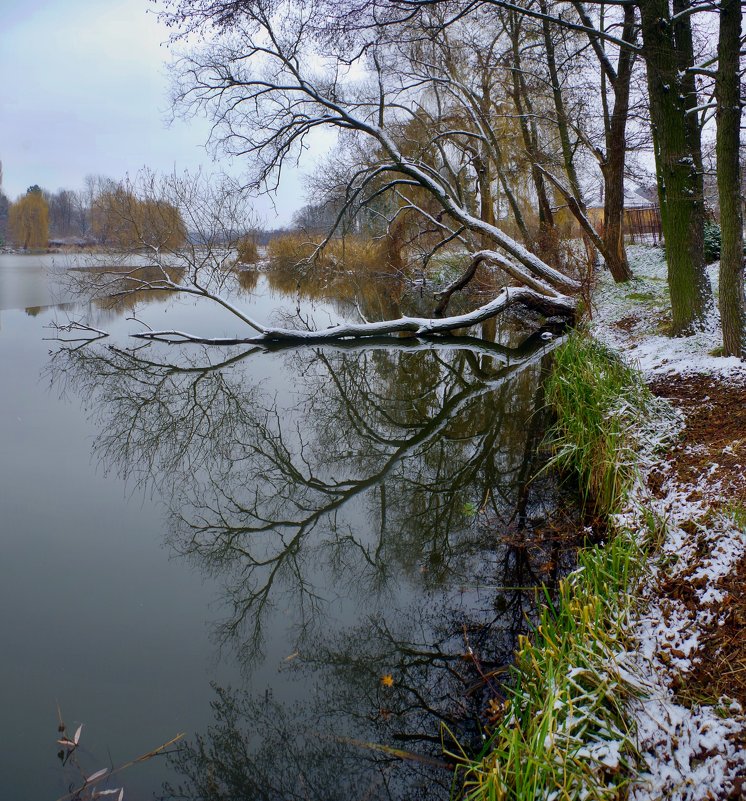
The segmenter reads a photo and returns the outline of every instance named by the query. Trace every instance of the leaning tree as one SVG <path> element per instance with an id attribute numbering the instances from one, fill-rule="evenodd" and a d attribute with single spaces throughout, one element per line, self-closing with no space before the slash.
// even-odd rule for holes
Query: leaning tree
<path id="1" fill-rule="evenodd" d="M 448 168 L 423 156 L 427 152 L 443 152 L 437 143 L 410 153 L 398 143 L 396 133 L 418 116 L 424 81 L 397 68 L 403 28 L 384 24 L 349 25 L 331 37 L 329 27 L 318 22 L 329 7 L 312 2 L 182 0 L 166 4 L 162 17 L 187 51 L 175 62 L 175 108 L 185 114 L 207 114 L 213 123 L 213 144 L 224 153 L 245 158 L 250 170 L 246 186 L 257 189 L 275 185 L 281 173 L 319 128 L 332 128 L 358 138 L 364 147 L 377 151 L 378 157 L 358 170 L 347 194 L 346 203 L 355 205 L 364 194 L 395 193 L 406 200 L 409 208 L 422 214 L 447 238 L 469 232 L 478 238 L 482 247 L 469 253 L 465 274 L 446 290 L 444 297 L 466 283 L 478 265 L 487 262 L 500 268 L 513 281 L 494 300 L 469 314 L 456 317 L 404 318 L 376 323 L 351 324 L 303 334 L 264 326 L 241 316 L 255 330 L 254 341 L 295 337 L 322 339 L 375 335 L 405 331 L 424 335 L 460 328 L 498 313 L 517 302 L 547 315 L 573 316 L 580 283 L 545 261 L 470 208 Z M 416 199 L 423 192 L 438 205 L 437 215 Z M 166 278 L 150 287 L 183 291 L 184 285 L 171 287 Z M 433 132 L 433 140 L 445 138 L 441 128 Z M 147 332 L 142 335 L 153 338 L 166 332 Z"/>

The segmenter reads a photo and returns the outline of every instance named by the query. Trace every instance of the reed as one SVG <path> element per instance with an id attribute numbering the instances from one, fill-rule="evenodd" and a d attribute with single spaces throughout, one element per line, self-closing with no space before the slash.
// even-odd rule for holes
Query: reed
<path id="1" fill-rule="evenodd" d="M 626 499 L 638 473 L 638 460 L 635 434 L 641 422 L 649 413 L 652 397 L 639 374 L 616 353 L 582 332 L 575 332 L 557 352 L 555 366 L 547 384 L 547 401 L 556 414 L 556 423 L 550 428 L 546 440 L 552 454 L 548 466 L 577 477 L 584 506 L 590 506 L 590 511 L 603 516 L 614 513 Z"/>
<path id="2" fill-rule="evenodd" d="M 254 237 L 247 236 L 240 239 L 236 244 L 237 257 L 236 260 L 238 264 L 256 264 L 259 260 L 259 252 Z"/>

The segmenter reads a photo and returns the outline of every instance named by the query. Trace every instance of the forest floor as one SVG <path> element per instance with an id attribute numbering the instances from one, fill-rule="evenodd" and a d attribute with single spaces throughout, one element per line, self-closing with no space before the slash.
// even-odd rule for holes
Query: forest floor
<path id="1" fill-rule="evenodd" d="M 721 336 L 715 308 L 703 333 L 674 340 L 664 334 L 670 319 L 664 255 L 660 249 L 635 246 L 629 252 L 635 279 L 628 285 L 615 285 L 604 275 L 594 293 L 592 329 L 595 337 L 621 352 L 629 362 L 641 370 L 651 391 L 663 400 L 658 453 L 644 465 L 636 506 L 625 513 L 631 526 L 643 507 L 655 516 L 657 535 L 650 579 L 642 592 L 629 658 L 648 686 L 645 694 L 634 706 L 639 748 L 647 768 L 631 788 L 630 797 L 639 801 L 651 799 L 746 799 L 746 513 L 746 362 L 716 356 Z M 717 265 L 707 269 L 717 294 Z"/>

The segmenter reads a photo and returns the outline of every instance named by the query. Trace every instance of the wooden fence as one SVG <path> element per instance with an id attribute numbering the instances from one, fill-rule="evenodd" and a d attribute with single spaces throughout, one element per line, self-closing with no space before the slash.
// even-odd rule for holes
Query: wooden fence
<path id="1" fill-rule="evenodd" d="M 652 242 L 657 245 L 661 238 L 661 226 L 660 209 L 656 204 L 646 207 L 637 207 L 624 209 L 624 231 L 625 237 L 632 242 Z"/>

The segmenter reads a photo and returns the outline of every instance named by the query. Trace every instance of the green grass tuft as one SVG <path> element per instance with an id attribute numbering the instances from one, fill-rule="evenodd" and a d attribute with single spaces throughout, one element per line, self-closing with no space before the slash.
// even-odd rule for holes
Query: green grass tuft
<path id="1" fill-rule="evenodd" d="M 553 453 L 549 466 L 578 476 L 583 501 L 597 514 L 606 515 L 614 513 L 625 500 L 637 474 L 637 456 L 634 435 L 650 404 L 651 395 L 638 373 L 625 363 L 620 356 L 584 333 L 574 333 L 557 354 L 555 367 L 547 385 L 547 400 L 557 413 L 557 422 L 549 431 L 547 440 Z"/>
<path id="2" fill-rule="evenodd" d="M 652 303 L 658 300 L 658 297 L 654 293 L 650 292 L 633 292 L 627 295 L 628 299 L 637 301 L 645 303 L 646 302 Z"/>
<path id="3" fill-rule="evenodd" d="M 632 536 L 619 533 L 610 543 L 582 551 L 579 569 L 560 583 L 558 602 L 545 604 L 533 635 L 521 638 L 513 671 L 514 681 L 502 717 L 480 758 L 463 770 L 462 787 L 467 801 L 527 801 L 535 799 L 594 799 L 606 801 L 621 797 L 638 756 L 625 709 L 626 702 L 641 691 L 639 687 L 617 662 L 615 656 L 624 649 L 628 617 L 632 604 L 628 589 L 642 562 L 639 548 Z"/>
<path id="4" fill-rule="evenodd" d="M 728 504 L 724 510 L 724 514 L 733 520 L 734 524 L 740 529 L 746 531 L 746 506 L 734 501 Z"/>

